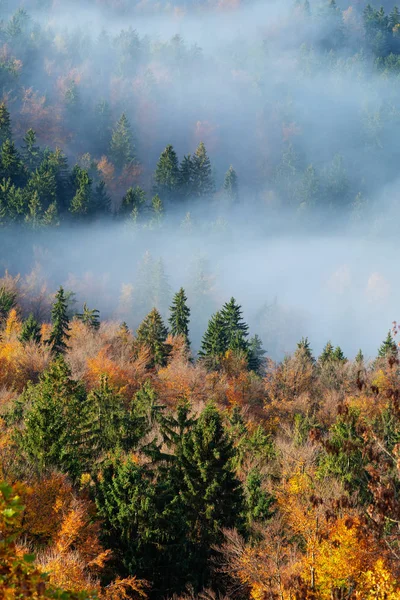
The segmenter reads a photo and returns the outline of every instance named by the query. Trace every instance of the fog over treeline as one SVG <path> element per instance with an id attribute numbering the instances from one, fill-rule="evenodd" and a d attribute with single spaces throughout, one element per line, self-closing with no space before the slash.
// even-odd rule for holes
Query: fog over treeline
<path id="1" fill-rule="evenodd" d="M 293 350 L 300 337 L 308 336 L 316 352 L 330 339 L 352 357 L 360 347 L 371 357 L 398 315 L 397 249 L 400 110 L 400 14 L 393 1 L 370 7 L 366 2 L 305 1 L 125 2 L 67 2 L 5 0 L 0 3 L 1 166 L 0 171 L 1 270 L 21 277 L 20 284 L 29 296 L 41 297 L 36 306 L 41 318 L 49 318 L 49 304 L 42 300 L 60 285 L 76 293 L 77 311 L 84 301 L 101 311 L 101 317 L 125 321 L 134 329 L 154 304 L 165 316 L 174 291 L 184 286 L 192 309 L 193 349 L 197 349 L 210 315 L 233 295 L 241 304 L 252 332 L 259 334 L 270 357 L 279 358 Z"/>

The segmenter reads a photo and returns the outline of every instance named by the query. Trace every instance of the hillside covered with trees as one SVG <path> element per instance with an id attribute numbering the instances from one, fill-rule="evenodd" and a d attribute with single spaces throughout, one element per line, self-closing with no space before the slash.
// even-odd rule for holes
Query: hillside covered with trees
<path id="1" fill-rule="evenodd" d="M 400 596 L 400 330 L 389 310 L 397 290 L 397 260 L 399 132 L 400 10 L 390 1 L 380 8 L 361 1 L 310 0 L 104 1 L 0 0 L 0 599 L 47 598 L 66 600 L 397 600 Z M 356 275 L 342 256 L 353 255 Z M 235 297 L 239 279 L 246 297 Z M 291 243 L 300 238 L 308 253 Z M 351 357 L 345 348 L 363 346 Z M 380 346 L 374 341 L 383 321 Z"/>

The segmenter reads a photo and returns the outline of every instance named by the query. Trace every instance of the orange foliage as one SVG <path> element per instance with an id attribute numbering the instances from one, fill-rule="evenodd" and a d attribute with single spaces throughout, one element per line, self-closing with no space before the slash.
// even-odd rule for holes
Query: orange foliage
<path id="1" fill-rule="evenodd" d="M 91 389 L 97 386 L 101 376 L 106 375 L 108 379 L 109 384 L 128 399 L 132 398 L 135 393 L 140 387 L 142 378 L 145 376 L 142 372 L 140 378 L 137 377 L 138 373 L 135 363 L 129 363 L 121 364 L 111 357 L 109 355 L 111 348 L 110 346 L 106 346 L 99 351 L 96 357 L 87 359 L 87 366 L 86 381 Z"/>

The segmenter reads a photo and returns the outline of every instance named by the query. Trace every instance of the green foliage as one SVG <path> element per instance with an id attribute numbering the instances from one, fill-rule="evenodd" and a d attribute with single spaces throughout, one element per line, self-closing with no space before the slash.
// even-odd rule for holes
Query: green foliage
<path id="1" fill-rule="evenodd" d="M 248 351 L 248 359 L 249 369 L 256 373 L 261 374 L 263 365 L 265 361 L 264 355 L 265 357 L 266 352 L 263 348 L 262 339 L 256 334 L 249 340 Z"/>
<path id="2" fill-rule="evenodd" d="M 197 148 L 192 160 L 192 165 L 193 195 L 199 197 L 209 197 L 214 193 L 215 189 L 212 173 L 211 163 L 204 144 L 202 141 Z"/>
<path id="3" fill-rule="evenodd" d="M 89 309 L 86 303 L 84 303 L 83 308 L 83 312 L 76 315 L 78 319 L 82 321 L 87 327 L 93 330 L 98 330 L 100 327 L 99 310 L 95 309 Z"/>
<path id="4" fill-rule="evenodd" d="M 226 351 L 228 341 L 224 326 L 224 321 L 221 312 L 216 312 L 209 321 L 207 329 L 202 339 L 201 348 L 199 352 L 199 357 L 206 359 L 211 359 L 217 362 L 220 357 L 223 356 Z"/>
<path id="5" fill-rule="evenodd" d="M 238 187 L 238 178 L 235 170 L 230 166 L 225 176 L 224 185 L 224 189 L 226 195 L 230 201 L 234 202 L 238 201 L 239 194 Z"/>
<path id="6" fill-rule="evenodd" d="M 136 337 L 139 346 L 145 346 L 150 350 L 151 358 L 150 366 L 165 366 L 169 352 L 169 348 L 166 342 L 168 331 L 164 324 L 161 315 L 155 307 L 147 316 L 138 328 Z"/>
<path id="7" fill-rule="evenodd" d="M 178 192 L 180 175 L 179 170 L 179 162 L 175 151 L 172 145 L 167 145 L 160 157 L 157 164 L 154 177 L 155 183 L 155 191 L 162 199 L 169 200 L 174 200 Z"/>
<path id="8" fill-rule="evenodd" d="M 119 214 L 123 216 L 129 216 L 136 220 L 141 213 L 146 202 L 146 194 L 144 190 L 138 186 L 134 188 L 129 188 L 123 198 L 120 209 Z"/>
<path id="9" fill-rule="evenodd" d="M 397 345 L 393 338 L 390 330 L 389 329 L 386 339 L 382 343 L 378 351 L 378 358 L 393 358 L 397 357 L 398 351 Z"/>
<path id="10" fill-rule="evenodd" d="M 121 170 L 126 166 L 131 164 L 135 159 L 135 155 L 132 134 L 130 124 L 125 114 L 122 114 L 113 131 L 110 146 L 110 151 L 111 157 L 116 167 Z"/>
<path id="11" fill-rule="evenodd" d="M 19 338 L 22 343 L 30 342 L 34 342 L 38 345 L 41 341 L 41 327 L 37 321 L 34 317 L 32 312 L 28 317 L 23 323 L 22 329 Z"/>
<path id="12" fill-rule="evenodd" d="M 5 103 L 3 101 L 0 105 L 0 145 L 2 146 L 5 141 L 12 139 L 11 126 L 11 121 L 9 112 Z"/>
<path id="13" fill-rule="evenodd" d="M 55 301 L 52 307 L 52 311 L 51 315 L 52 321 L 52 330 L 48 342 L 51 347 L 54 354 L 60 354 L 64 353 L 67 347 L 67 342 L 69 338 L 69 331 L 68 302 L 62 286 L 61 285 L 55 297 Z"/>
<path id="14" fill-rule="evenodd" d="M 170 310 L 170 315 L 169 319 L 171 334 L 174 336 L 183 336 L 188 346 L 190 345 L 189 336 L 189 328 L 190 310 L 187 304 L 187 298 L 184 290 L 182 287 L 174 296 Z"/>
<path id="15" fill-rule="evenodd" d="M 0 321 L 5 319 L 11 309 L 15 307 L 16 303 L 16 299 L 17 297 L 15 292 L 6 288 L 5 286 L 0 286 Z"/>

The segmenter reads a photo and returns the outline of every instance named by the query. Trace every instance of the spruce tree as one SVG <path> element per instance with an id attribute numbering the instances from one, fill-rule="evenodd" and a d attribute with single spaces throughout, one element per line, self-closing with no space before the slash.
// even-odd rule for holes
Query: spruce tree
<path id="1" fill-rule="evenodd" d="M 146 201 L 146 194 L 144 190 L 138 186 L 134 188 L 130 187 L 124 196 L 120 207 L 119 214 L 124 217 L 131 216 L 135 214 L 137 218 L 141 213 L 145 205 Z"/>
<path id="2" fill-rule="evenodd" d="M 193 159 L 190 154 L 184 157 L 179 168 L 179 191 L 182 198 L 186 200 L 191 198 L 194 193 L 194 163 Z"/>
<path id="3" fill-rule="evenodd" d="M 153 215 L 152 218 L 152 223 L 157 224 L 155 225 L 160 226 L 162 222 L 164 211 L 163 203 L 162 203 L 161 199 L 157 193 L 152 199 L 152 204 L 151 202 Z"/>
<path id="4" fill-rule="evenodd" d="M 11 121 L 9 112 L 5 103 L 3 101 L 0 105 L 0 146 L 2 146 L 5 141 L 12 139 L 11 126 Z"/>
<path id="5" fill-rule="evenodd" d="M 162 153 L 157 164 L 154 177 L 155 183 L 155 191 L 164 200 L 174 200 L 178 189 L 180 176 L 178 159 L 175 151 L 172 145 L 168 145 Z"/>
<path id="6" fill-rule="evenodd" d="M 150 350 L 152 358 L 151 361 L 150 366 L 165 366 L 169 352 L 168 346 L 165 342 L 168 334 L 168 331 L 164 324 L 160 314 L 155 307 L 147 316 L 140 325 L 136 335 L 139 346 L 145 346 Z"/>
<path id="7" fill-rule="evenodd" d="M 24 428 L 18 438 L 21 448 L 40 472 L 50 468 L 57 468 L 75 478 L 85 469 L 86 452 L 84 447 L 90 425 L 90 414 L 83 385 L 72 380 L 70 371 L 63 357 L 58 356 L 41 378 L 39 383 L 34 385 L 30 382 L 22 397 L 23 405 L 29 407 L 27 412 L 24 416 Z"/>
<path id="8" fill-rule="evenodd" d="M 235 171 L 231 165 L 225 175 L 224 186 L 225 193 L 229 200 L 235 203 L 238 199 L 239 194 L 238 189 L 238 180 L 237 175 Z"/>
<path id="9" fill-rule="evenodd" d="M 0 287 L 0 323 L 5 320 L 10 310 L 16 306 L 17 294 L 12 289 L 8 289 L 4 285 Z"/>
<path id="10" fill-rule="evenodd" d="M 19 339 L 22 343 L 30 342 L 34 342 L 38 345 L 41 341 L 41 328 L 39 324 L 34 317 L 32 313 L 31 313 L 28 318 L 24 321 Z"/>
<path id="11" fill-rule="evenodd" d="M 355 360 L 358 364 L 362 364 L 364 361 L 364 356 L 362 350 L 360 349 L 357 354 L 355 358 Z"/>
<path id="12" fill-rule="evenodd" d="M 39 166 L 41 162 L 42 158 L 42 153 L 40 149 L 36 144 L 36 132 L 30 128 L 26 133 L 23 142 L 22 156 L 26 166 L 30 172 L 34 172 Z"/>
<path id="13" fill-rule="evenodd" d="M 312 353 L 312 352 L 308 338 L 308 337 L 304 338 L 304 336 L 297 344 L 297 349 L 301 351 L 304 355 L 309 360 L 313 363 L 315 362 L 315 359 Z"/>
<path id="14" fill-rule="evenodd" d="M 122 115 L 113 131 L 110 146 L 110 150 L 111 158 L 116 167 L 121 170 L 126 166 L 134 162 L 135 158 L 133 139 L 130 124 L 125 114 Z"/>
<path id="15" fill-rule="evenodd" d="M 111 210 L 111 198 L 108 193 L 105 182 L 102 179 L 96 186 L 94 190 L 92 195 L 91 208 L 91 213 L 96 217 L 102 217 L 110 214 Z"/>
<path id="16" fill-rule="evenodd" d="M 215 189 L 214 184 L 211 165 L 204 143 L 202 141 L 197 148 L 192 160 L 193 168 L 193 190 L 195 196 L 202 197 L 207 197 L 212 195 Z"/>
<path id="17" fill-rule="evenodd" d="M 54 226 L 58 226 L 59 224 L 59 219 L 58 214 L 57 203 L 56 202 L 52 202 L 44 213 L 43 215 L 42 222 L 43 226 L 49 227 Z"/>
<path id="18" fill-rule="evenodd" d="M 99 310 L 95 309 L 89 309 L 86 303 L 84 303 L 83 308 L 83 312 L 76 315 L 78 319 L 82 321 L 89 329 L 96 330 L 100 329 Z"/>
<path id="19" fill-rule="evenodd" d="M 42 224 L 42 207 L 38 193 L 36 191 L 31 195 L 28 206 L 28 211 L 25 217 L 25 222 L 33 229 L 39 228 Z"/>
<path id="20" fill-rule="evenodd" d="M 256 334 L 249 340 L 248 355 L 248 361 L 249 369 L 256 373 L 261 374 L 263 365 L 265 361 L 264 356 L 266 352 L 263 348 L 262 342 L 259 336 Z"/>
<path id="21" fill-rule="evenodd" d="M 228 340 L 225 328 L 225 322 L 221 312 L 216 312 L 209 321 L 207 329 L 203 337 L 200 351 L 199 352 L 199 357 L 207 359 L 216 359 L 218 363 L 218 358 L 224 355 L 228 346 Z"/>
<path id="22" fill-rule="evenodd" d="M 171 334 L 174 336 L 183 336 L 186 342 L 187 346 L 190 346 L 189 335 L 189 328 L 190 310 L 187 304 L 187 298 L 184 290 L 182 287 L 174 296 L 170 310 L 170 314 L 169 321 Z"/>
<path id="23" fill-rule="evenodd" d="M 343 363 L 347 361 L 347 359 L 344 354 L 340 346 L 337 346 L 334 351 L 333 354 L 333 358 L 334 360 L 339 362 L 343 362 Z"/>
<path id="24" fill-rule="evenodd" d="M 330 341 L 328 341 L 319 357 L 319 362 L 323 364 L 329 360 L 334 360 L 334 348 Z"/>
<path id="25" fill-rule="evenodd" d="M 239 351 L 248 352 L 249 344 L 247 339 L 248 335 L 248 325 L 242 320 L 242 311 L 241 306 L 237 304 L 235 299 L 232 296 L 231 300 L 224 305 L 221 311 L 221 315 L 223 322 L 223 326 L 227 342 L 227 349 Z"/>
<path id="26" fill-rule="evenodd" d="M 56 295 L 51 314 L 52 322 L 53 327 L 49 338 L 48 343 L 52 348 L 52 351 L 56 354 L 60 354 L 64 353 L 67 347 L 66 341 L 69 339 L 69 330 L 68 303 L 62 286 L 61 285 Z"/>
<path id="27" fill-rule="evenodd" d="M 78 165 L 74 169 L 72 177 L 75 183 L 77 189 L 75 194 L 71 201 L 70 210 L 71 213 L 77 216 L 87 216 L 91 211 L 91 191 L 92 181 L 86 169 L 81 169 Z"/>
<path id="28" fill-rule="evenodd" d="M 106 155 L 110 145 L 111 135 L 111 110 L 109 104 L 104 99 L 97 104 L 95 111 L 95 116 L 96 122 L 95 126 L 96 140 L 96 150 L 98 155 Z"/>
<path id="29" fill-rule="evenodd" d="M 3 178 L 10 179 L 13 184 L 18 185 L 25 183 L 25 174 L 23 165 L 19 154 L 14 143 L 9 139 L 4 141 L 1 147 L 1 175 Z"/>
<path id="30" fill-rule="evenodd" d="M 232 464 L 234 456 L 234 448 L 225 431 L 220 413 L 213 404 L 208 404 L 193 427 L 182 438 L 180 450 L 177 457 L 180 479 L 180 494 L 185 505 L 190 525 L 190 538 L 197 548 L 196 554 L 200 579 L 199 584 L 206 582 L 200 578 L 207 576 L 207 564 L 213 552 L 213 548 L 222 541 L 222 528 L 241 527 L 244 504 L 241 486 L 235 475 Z"/>
<path id="31" fill-rule="evenodd" d="M 390 358 L 397 357 L 398 349 L 396 342 L 394 340 L 390 330 L 389 330 L 386 338 L 381 345 L 378 351 L 378 358 Z"/>

